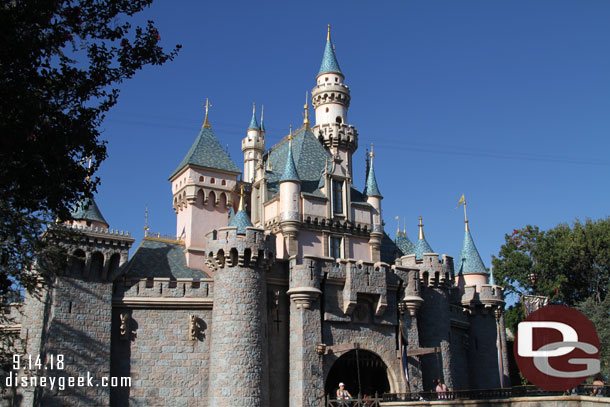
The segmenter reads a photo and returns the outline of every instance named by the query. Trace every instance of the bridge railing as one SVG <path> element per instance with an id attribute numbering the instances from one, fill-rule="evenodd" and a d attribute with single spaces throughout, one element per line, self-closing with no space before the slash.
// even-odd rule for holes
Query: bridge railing
<path id="1" fill-rule="evenodd" d="M 349 398 L 345 400 L 339 400 L 334 397 L 331 397 L 331 395 L 326 395 L 326 407 L 380 407 L 380 403 L 384 400 L 376 393 L 374 396 L 363 396 L 359 395 L 355 398 Z"/>
<path id="2" fill-rule="evenodd" d="M 541 389 L 535 386 L 516 386 L 511 388 L 476 390 L 463 390 L 449 391 L 442 393 L 438 393 L 434 391 L 401 393 L 389 393 L 383 394 L 382 401 L 424 401 L 465 399 L 470 400 L 500 399 L 504 398 L 521 397 L 552 396 L 569 396 L 573 395 L 590 396 L 599 396 L 610 397 L 610 386 L 581 385 L 567 391 L 550 391 Z"/>

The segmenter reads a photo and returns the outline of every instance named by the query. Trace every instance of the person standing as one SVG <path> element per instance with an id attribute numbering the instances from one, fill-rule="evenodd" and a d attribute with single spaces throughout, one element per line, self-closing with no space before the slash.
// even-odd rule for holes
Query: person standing
<path id="1" fill-rule="evenodd" d="M 340 382 L 336 393 L 337 397 L 337 400 L 344 401 L 348 400 L 352 397 L 350 393 L 345 388 L 345 384 L 342 382 Z"/>
<path id="2" fill-rule="evenodd" d="M 446 394 L 448 390 L 447 386 L 443 383 L 441 379 L 437 379 L 436 382 L 436 389 L 435 389 L 438 396 L 438 399 L 445 399 L 447 398 L 447 394 Z"/>

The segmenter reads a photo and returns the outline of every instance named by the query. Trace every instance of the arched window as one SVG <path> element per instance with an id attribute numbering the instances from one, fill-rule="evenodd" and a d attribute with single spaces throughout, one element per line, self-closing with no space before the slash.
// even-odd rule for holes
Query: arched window
<path id="1" fill-rule="evenodd" d="M 339 124 L 343 123 L 342 122 L 342 118 L 341 116 L 337 116 L 336 118 L 336 122 Z"/>

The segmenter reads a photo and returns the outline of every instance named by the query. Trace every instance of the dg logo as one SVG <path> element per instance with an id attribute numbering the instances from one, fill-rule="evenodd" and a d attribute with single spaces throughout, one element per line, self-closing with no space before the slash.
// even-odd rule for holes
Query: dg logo
<path id="1" fill-rule="evenodd" d="M 545 390 L 558 391 L 570 389 L 580 384 L 588 377 L 600 371 L 599 352 L 599 339 L 594 326 L 583 314 L 576 310 L 565 306 L 551 305 L 542 308 L 528 316 L 523 322 L 519 323 L 514 346 L 514 353 L 517 364 L 522 374 L 533 384 Z"/>

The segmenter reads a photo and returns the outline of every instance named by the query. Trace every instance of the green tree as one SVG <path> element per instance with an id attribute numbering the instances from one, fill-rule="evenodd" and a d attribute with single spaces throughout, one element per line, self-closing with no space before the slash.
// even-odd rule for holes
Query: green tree
<path id="1" fill-rule="evenodd" d="M 132 27 L 128 20 L 151 4 L 152 0 L 0 0 L 0 67 L 2 96 L 0 100 L 0 224 L 0 298 L 5 301 L 23 289 L 29 292 L 35 292 L 37 276 L 51 275 L 65 259 L 49 239 L 40 238 L 51 221 L 68 219 L 71 208 L 81 199 L 92 196 L 99 182 L 98 178 L 91 178 L 106 156 L 105 142 L 100 137 L 99 127 L 106 113 L 117 101 L 119 94 L 117 86 L 147 65 L 160 65 L 174 58 L 180 45 L 167 54 L 160 45 L 161 36 L 150 20 L 143 26 Z M 36 255 L 39 275 L 30 272 Z"/>
<path id="2" fill-rule="evenodd" d="M 600 356 L 601 372 L 607 380 L 610 376 L 610 326 L 607 321 L 610 320 L 610 296 L 607 296 L 602 302 L 598 302 L 596 298 L 593 296 L 577 305 L 577 309 L 587 316 L 591 322 L 595 325 L 600 342 Z"/>
<path id="3" fill-rule="evenodd" d="M 505 242 L 502 246 L 497 257 L 493 258 L 494 274 L 499 284 L 505 286 L 507 294 L 537 294 L 549 296 L 551 303 L 565 305 L 578 308 L 591 319 L 599 332 L 603 358 L 602 369 L 605 362 L 607 375 L 608 352 L 610 348 L 610 334 L 607 327 L 610 307 L 610 297 L 608 293 L 610 289 L 610 218 L 595 221 L 589 220 L 585 222 L 576 221 L 572 226 L 561 224 L 547 231 L 542 231 L 536 226 L 529 225 L 522 229 L 515 229 L 511 235 L 505 235 Z M 516 333 L 517 324 L 525 318 L 520 303 L 506 309 L 506 326 Z"/>

